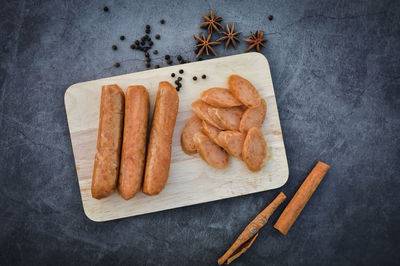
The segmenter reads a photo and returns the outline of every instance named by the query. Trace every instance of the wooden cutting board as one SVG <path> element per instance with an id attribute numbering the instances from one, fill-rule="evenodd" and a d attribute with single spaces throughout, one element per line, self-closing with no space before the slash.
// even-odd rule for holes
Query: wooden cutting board
<path id="1" fill-rule="evenodd" d="M 278 188 L 285 184 L 288 178 L 288 166 L 271 76 L 268 62 L 262 54 L 256 52 L 238 55 L 145 71 L 75 84 L 68 88 L 65 94 L 65 104 L 74 155 L 84 211 L 88 218 L 94 221 L 104 221 L 207 202 Z M 182 77 L 182 87 L 179 93 L 180 101 L 176 125 L 173 137 L 172 150 L 172 158 L 168 182 L 165 188 L 159 195 L 153 196 L 146 195 L 141 192 L 130 200 L 124 200 L 116 193 L 102 200 L 92 199 L 91 194 L 91 179 L 96 148 L 101 90 L 101 85 L 117 83 L 124 91 L 130 85 L 143 85 L 149 90 L 152 116 L 159 81 L 167 81 L 174 83 L 171 73 Z M 265 165 L 260 172 L 252 173 L 241 160 L 231 157 L 231 165 L 225 170 L 215 169 L 205 163 L 197 154 L 193 156 L 185 155 L 180 146 L 180 137 L 185 121 L 193 115 L 190 107 L 192 102 L 199 98 L 201 92 L 211 87 L 227 87 L 227 77 L 232 74 L 237 74 L 249 80 L 258 90 L 261 96 L 267 103 L 267 117 L 261 129 L 264 134 L 268 147 L 268 152 Z M 181 75 L 177 74 L 181 68 L 185 72 Z M 193 81 L 192 76 L 198 76 L 197 81 Z M 206 80 L 200 77 L 206 73 Z"/>

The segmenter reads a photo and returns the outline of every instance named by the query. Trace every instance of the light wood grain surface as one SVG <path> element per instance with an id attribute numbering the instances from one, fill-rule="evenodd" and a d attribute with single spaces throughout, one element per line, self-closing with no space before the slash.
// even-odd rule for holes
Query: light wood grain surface
<path id="1" fill-rule="evenodd" d="M 107 78 L 75 84 L 68 88 L 65 94 L 65 104 L 79 183 L 84 211 L 88 218 L 94 221 L 104 221 L 180 207 L 258 192 L 278 188 L 285 184 L 288 178 L 288 165 L 269 66 L 265 57 L 257 52 L 238 55 L 203 61 Z M 168 182 L 165 188 L 159 195 L 151 196 L 140 193 L 130 200 L 124 200 L 116 193 L 102 200 L 92 199 L 90 190 L 93 166 L 96 147 L 101 89 L 101 85 L 117 83 L 124 91 L 129 85 L 143 85 L 149 90 L 152 115 L 156 93 L 160 81 L 174 82 L 171 73 L 178 73 L 178 69 L 184 69 L 182 87 L 179 93 L 180 101 L 179 111 L 172 143 L 172 158 Z M 249 80 L 258 90 L 261 96 L 267 103 L 267 117 L 261 129 L 265 137 L 268 147 L 268 153 L 265 165 L 262 170 L 256 173 L 251 172 L 241 160 L 231 157 L 231 165 L 225 170 L 215 169 L 205 163 L 197 154 L 193 156 L 185 155 L 180 146 L 180 137 L 185 121 L 193 115 L 190 109 L 191 103 L 198 98 L 201 92 L 211 87 L 227 87 L 227 77 L 232 74 L 237 74 Z M 208 75 L 206 80 L 200 78 L 202 74 Z M 194 75 L 198 77 L 197 81 L 191 80 Z"/>

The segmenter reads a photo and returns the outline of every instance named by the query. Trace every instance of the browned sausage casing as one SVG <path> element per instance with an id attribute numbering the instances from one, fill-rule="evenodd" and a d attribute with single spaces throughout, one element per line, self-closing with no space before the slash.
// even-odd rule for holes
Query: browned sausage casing
<path id="1" fill-rule="evenodd" d="M 144 86 L 131 86 L 127 88 L 125 99 L 125 109 L 124 128 L 121 161 L 120 172 L 118 184 L 118 191 L 122 198 L 129 199 L 139 192 L 142 184 L 145 162 L 146 145 L 149 109 L 149 96 L 148 92 Z"/>
<path id="2" fill-rule="evenodd" d="M 156 100 L 150 137 L 148 147 L 144 181 L 143 188 L 143 192 L 150 195 L 154 195 L 160 193 L 165 186 L 168 178 L 171 156 L 171 148 L 172 140 L 179 104 L 179 99 L 176 89 L 168 82 L 160 82 Z"/>
<path id="3" fill-rule="evenodd" d="M 102 87 L 99 124 L 97 143 L 97 152 L 95 156 L 94 167 L 92 179 L 91 193 L 93 198 L 100 199 L 108 196 L 114 192 L 116 187 L 118 177 L 120 161 L 120 156 L 122 137 L 123 122 L 124 116 L 124 94 L 122 90 L 119 86 L 114 84 L 115 85 L 107 85 Z"/>

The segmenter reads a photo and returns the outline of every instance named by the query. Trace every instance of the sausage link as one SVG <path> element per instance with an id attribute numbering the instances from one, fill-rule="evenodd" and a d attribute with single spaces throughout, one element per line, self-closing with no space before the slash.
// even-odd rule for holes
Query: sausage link
<path id="1" fill-rule="evenodd" d="M 147 133 L 149 109 L 149 96 L 148 92 L 144 86 L 131 86 L 127 88 L 125 99 L 125 110 L 124 127 L 121 160 L 120 172 L 118 184 L 118 191 L 122 198 L 127 200 L 131 198 L 140 191 L 143 179 L 145 160 Z"/>
<path id="2" fill-rule="evenodd" d="M 93 198 L 100 199 L 108 196 L 114 192 L 116 187 L 118 177 L 120 158 L 124 112 L 124 94 L 121 88 L 117 84 L 107 85 L 102 87 L 99 124 L 97 143 L 97 152 L 95 156 L 92 180 L 91 191 Z"/>
<path id="3" fill-rule="evenodd" d="M 143 192 L 150 195 L 154 195 L 160 193 L 165 186 L 168 178 L 171 156 L 171 148 L 172 140 L 179 104 L 179 97 L 174 87 L 168 82 L 160 82 L 156 100 L 150 137 L 148 148 L 143 188 Z"/>

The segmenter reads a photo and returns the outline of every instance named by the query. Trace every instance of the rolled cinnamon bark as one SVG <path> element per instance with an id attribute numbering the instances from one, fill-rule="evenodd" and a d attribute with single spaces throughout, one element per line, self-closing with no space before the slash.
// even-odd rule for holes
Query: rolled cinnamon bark
<path id="1" fill-rule="evenodd" d="M 311 172 L 307 177 L 294 196 L 282 213 L 278 220 L 274 226 L 278 230 L 283 234 L 286 235 L 296 220 L 307 203 L 322 180 L 329 169 L 329 165 L 319 161 Z"/>
<path id="2" fill-rule="evenodd" d="M 218 264 L 220 265 L 224 263 L 229 264 L 247 250 L 251 245 L 254 241 L 257 236 L 258 231 L 267 223 L 269 218 L 280 205 L 286 198 L 285 194 L 281 191 L 276 198 L 260 213 L 253 220 L 244 230 L 230 248 L 226 252 L 222 257 L 218 259 Z"/>

